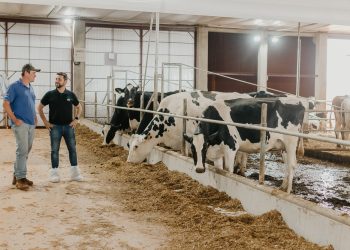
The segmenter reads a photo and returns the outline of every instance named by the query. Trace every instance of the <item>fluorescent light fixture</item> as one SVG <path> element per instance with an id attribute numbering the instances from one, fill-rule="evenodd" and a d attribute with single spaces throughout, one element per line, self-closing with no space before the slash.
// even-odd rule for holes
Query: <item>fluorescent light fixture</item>
<path id="1" fill-rule="evenodd" d="M 255 34 L 254 39 L 255 42 L 259 42 L 261 40 L 261 36 L 260 35 L 256 35 Z"/>
<path id="2" fill-rule="evenodd" d="M 275 36 L 271 38 L 272 43 L 277 43 L 279 41 L 279 37 Z"/>

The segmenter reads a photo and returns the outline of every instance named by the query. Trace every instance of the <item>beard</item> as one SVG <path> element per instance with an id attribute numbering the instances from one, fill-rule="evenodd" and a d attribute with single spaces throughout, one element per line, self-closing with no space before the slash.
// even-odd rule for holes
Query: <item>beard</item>
<path id="1" fill-rule="evenodd" d="M 56 88 L 60 88 L 64 86 L 65 85 L 61 85 L 60 83 L 55 82 L 55 84 Z"/>

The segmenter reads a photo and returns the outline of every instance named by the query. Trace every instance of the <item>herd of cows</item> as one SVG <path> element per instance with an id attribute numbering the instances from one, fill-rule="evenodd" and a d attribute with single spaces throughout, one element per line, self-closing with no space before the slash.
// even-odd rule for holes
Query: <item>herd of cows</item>
<path id="1" fill-rule="evenodd" d="M 103 128 L 104 144 L 108 144 L 114 137 L 116 132 L 133 131 L 128 144 L 129 148 L 128 162 L 139 163 L 145 160 L 155 145 L 162 144 L 175 150 L 181 149 L 183 138 L 187 141 L 194 161 L 196 172 L 201 173 L 205 171 L 205 162 L 209 160 L 213 161 L 215 166 L 233 172 L 235 166 L 239 166 L 239 174 L 244 175 L 248 153 L 260 152 L 260 131 L 236 126 L 231 126 L 186 119 L 186 133 L 183 133 L 183 119 L 172 116 L 159 114 L 144 113 L 142 120 L 140 118 L 140 112 L 116 108 L 110 123 Z M 199 117 L 228 122 L 257 125 L 261 124 L 261 108 L 263 103 L 267 103 L 267 127 L 285 131 L 299 132 L 303 124 L 305 110 L 313 109 L 313 103 L 303 98 L 298 98 L 294 96 L 276 95 L 264 91 L 244 94 L 236 93 L 211 92 L 195 90 L 191 92 L 173 92 L 165 93 L 165 98 L 160 101 L 160 93 L 158 97 L 159 105 L 156 111 L 178 115 L 183 115 L 183 100 L 187 99 L 187 115 L 191 117 Z M 297 162 L 296 158 L 298 143 L 298 137 L 266 131 L 266 150 L 278 150 L 282 152 L 283 158 L 287 166 L 281 189 L 289 193 L 292 189 L 292 182 Z M 140 108 L 140 97 L 143 96 L 146 105 L 152 97 L 153 92 L 142 92 L 129 83 L 124 89 L 117 88 L 116 90 L 119 95 L 116 102 L 116 106 Z M 151 101 L 148 109 L 153 110 L 153 105 Z"/>

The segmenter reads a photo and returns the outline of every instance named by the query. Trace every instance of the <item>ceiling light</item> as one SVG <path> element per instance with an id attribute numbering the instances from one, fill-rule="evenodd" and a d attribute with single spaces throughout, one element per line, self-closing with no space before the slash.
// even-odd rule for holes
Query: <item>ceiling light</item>
<path id="1" fill-rule="evenodd" d="M 259 19 L 257 19 L 253 22 L 257 25 L 261 25 L 259 26 L 263 25 L 263 20 Z"/>
<path id="2" fill-rule="evenodd" d="M 260 35 L 256 35 L 255 34 L 254 39 L 255 42 L 259 42 L 261 40 L 261 36 Z"/>
<path id="3" fill-rule="evenodd" d="M 279 37 L 277 37 L 275 36 L 271 38 L 272 43 L 277 43 L 279 41 Z"/>
<path id="4" fill-rule="evenodd" d="M 282 22 L 278 20 L 277 20 L 273 22 L 273 25 L 276 26 L 281 26 L 282 24 Z"/>

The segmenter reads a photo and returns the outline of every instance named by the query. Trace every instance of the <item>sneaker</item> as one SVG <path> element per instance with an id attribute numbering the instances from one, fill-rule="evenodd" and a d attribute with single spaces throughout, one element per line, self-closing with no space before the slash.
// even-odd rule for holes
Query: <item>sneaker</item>
<path id="1" fill-rule="evenodd" d="M 50 170 L 50 182 L 51 182 L 55 183 L 60 182 L 60 178 L 58 172 L 58 168 L 53 168 L 51 169 Z"/>
<path id="2" fill-rule="evenodd" d="M 22 190 L 28 190 L 29 186 L 26 182 L 25 179 L 25 178 L 20 179 L 16 180 L 16 188 Z"/>
<path id="3" fill-rule="evenodd" d="M 28 180 L 27 178 L 23 178 L 23 179 L 29 186 L 33 186 L 33 181 Z M 13 176 L 12 185 L 16 185 L 16 183 L 17 181 L 15 176 Z"/>
<path id="4" fill-rule="evenodd" d="M 71 181 L 83 181 L 83 177 L 81 176 L 80 171 L 78 167 L 79 166 L 71 166 Z"/>

